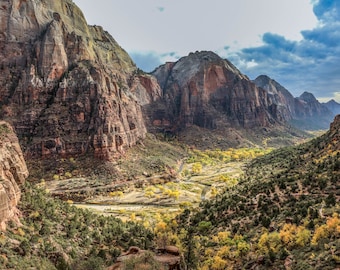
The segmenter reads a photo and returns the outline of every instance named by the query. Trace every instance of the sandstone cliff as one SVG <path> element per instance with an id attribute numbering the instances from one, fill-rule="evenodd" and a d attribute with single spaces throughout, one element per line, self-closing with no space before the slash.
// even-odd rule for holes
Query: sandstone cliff
<path id="1" fill-rule="evenodd" d="M 274 80 L 265 75 L 261 75 L 254 80 L 254 83 L 267 91 L 271 98 L 273 103 L 277 105 L 279 116 L 282 120 L 290 122 L 298 128 L 303 129 L 327 129 L 334 116 L 334 114 L 325 105 L 320 103 L 311 93 L 305 92 L 299 97 L 295 98 L 292 96 L 290 92 Z"/>
<path id="2" fill-rule="evenodd" d="M 153 116 L 153 124 L 169 125 L 169 123 L 177 128 L 183 128 L 191 125 L 195 125 L 206 128 L 215 129 L 221 127 L 233 126 L 245 128 L 262 127 L 270 126 L 278 120 L 271 112 L 273 103 L 269 98 L 268 93 L 262 89 L 258 88 L 230 62 L 222 59 L 214 53 L 203 51 L 190 54 L 175 63 L 168 63 L 155 70 L 153 74 L 158 80 L 163 92 L 162 100 L 163 104 L 158 108 Z"/>
<path id="3" fill-rule="evenodd" d="M 25 180 L 28 175 L 28 172 L 24 158 L 16 136 L 11 127 L 6 122 L 0 121 L 0 230 L 4 230 L 6 227 L 6 223 L 8 220 L 15 219 L 17 215 L 17 204 L 20 198 L 20 190 L 19 186 L 24 183 Z"/>
<path id="4" fill-rule="evenodd" d="M 70 0 L 53 1 L 49 0 L 15 0 L 3 2 L 0 9 L 0 117 L 11 122 L 14 126 L 27 155 L 37 156 L 74 155 L 92 151 L 96 157 L 109 159 L 119 154 L 145 136 L 146 131 L 140 105 L 130 88 L 132 80 L 137 93 L 142 93 L 143 82 L 133 79 L 138 70 L 128 55 L 107 32 L 98 26 L 88 26 L 80 9 Z"/>
<path id="5" fill-rule="evenodd" d="M 292 119 L 296 113 L 295 110 L 295 99 L 291 93 L 286 89 L 274 80 L 265 75 L 259 75 L 253 82 L 259 87 L 265 89 L 272 100 L 273 103 L 277 105 L 277 112 L 278 116 L 284 121 L 288 121 Z"/>
<path id="6" fill-rule="evenodd" d="M 290 94 L 281 92 L 273 93 L 255 85 L 248 77 L 244 75 L 229 61 L 221 58 L 213 52 L 201 51 L 202 52 L 191 53 L 176 62 L 169 62 L 156 69 L 152 74 L 157 80 L 161 89 L 161 93 L 153 102 L 145 103 L 143 107 L 147 120 L 149 131 L 164 132 L 166 136 L 177 136 L 183 141 L 190 144 L 200 145 L 204 147 L 216 147 L 221 148 L 259 144 L 271 137 L 272 145 L 283 145 L 289 142 L 297 133 L 292 136 L 291 130 L 284 125 L 290 118 L 291 113 L 289 108 L 284 107 L 281 103 Z M 291 101 L 294 105 L 294 97 Z"/>

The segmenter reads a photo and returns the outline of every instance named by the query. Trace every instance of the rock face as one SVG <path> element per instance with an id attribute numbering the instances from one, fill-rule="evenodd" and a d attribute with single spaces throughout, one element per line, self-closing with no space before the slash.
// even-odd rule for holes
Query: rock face
<path id="1" fill-rule="evenodd" d="M 139 102 L 131 89 L 139 94 L 143 94 L 144 85 L 149 80 L 135 79 L 137 69 L 128 55 L 107 32 L 97 26 L 88 26 L 80 9 L 70 0 L 53 1 L 49 0 L 14 0 L 2 2 L 0 10 L 0 117 L 9 121 L 13 124 L 27 155 L 43 157 L 57 155 L 63 156 L 80 154 L 86 152 L 93 152 L 94 156 L 105 159 L 109 159 L 116 156 L 145 136 L 146 130 Z"/>
<path id="2" fill-rule="evenodd" d="M 327 108 L 335 114 L 335 115 L 340 114 L 340 104 L 333 99 L 325 103 L 323 103 Z"/>
<path id="3" fill-rule="evenodd" d="M 329 132 L 327 133 L 330 135 L 328 135 L 331 139 L 331 140 L 337 151 L 340 151 L 340 143 L 339 145 L 340 137 L 340 115 L 338 115 L 333 119 L 335 120 L 331 123 Z"/>
<path id="4" fill-rule="evenodd" d="M 296 114 L 295 99 L 291 93 L 277 82 L 265 75 L 261 75 L 256 78 L 253 82 L 259 87 L 266 90 L 269 96 L 273 103 L 277 105 L 277 110 L 276 112 L 278 117 L 284 121 L 289 121 L 294 118 Z"/>
<path id="5" fill-rule="evenodd" d="M 282 120 L 290 122 L 294 125 L 301 129 L 327 129 L 334 116 L 334 113 L 316 99 L 312 93 L 304 92 L 299 98 L 294 98 L 287 89 L 286 89 L 274 80 L 265 75 L 261 75 L 254 80 L 254 83 L 267 91 L 271 98 L 273 103 L 277 104 L 278 113 L 278 117 L 282 118 Z"/>
<path id="6" fill-rule="evenodd" d="M 129 261 L 135 261 L 135 266 L 137 266 L 141 269 L 154 269 L 154 262 L 157 262 L 161 267 L 161 269 L 168 270 L 180 270 L 182 269 L 180 261 L 181 261 L 181 255 L 178 248 L 175 246 L 167 246 L 163 249 L 158 249 L 156 253 L 149 252 L 145 250 L 143 250 L 135 246 L 131 246 L 127 252 L 121 254 L 117 259 L 115 264 L 108 268 L 108 270 L 120 270 L 125 269 L 124 264 Z"/>
<path id="7" fill-rule="evenodd" d="M 255 127 L 266 127 L 276 123 L 280 119 L 275 113 L 277 107 L 270 98 L 267 91 L 259 88 L 253 83 L 234 66 L 228 61 L 222 59 L 214 53 L 204 51 L 189 54 L 189 56 L 182 58 L 175 63 L 168 63 L 155 70 L 153 74 L 157 79 L 163 91 L 161 100 L 156 107 L 153 103 L 153 113 L 150 117 L 153 125 L 166 128 L 170 127 L 174 129 L 182 129 L 192 125 L 210 129 L 218 129 L 222 127 L 237 127 L 249 129 Z"/>
<path id="8" fill-rule="evenodd" d="M 20 198 L 20 190 L 19 186 L 24 183 L 25 180 L 28 175 L 28 171 L 26 165 L 18 140 L 10 125 L 3 121 L 0 121 L 0 230 L 4 230 L 6 227 L 6 222 L 11 219 L 15 219 L 17 214 L 17 204 Z"/>

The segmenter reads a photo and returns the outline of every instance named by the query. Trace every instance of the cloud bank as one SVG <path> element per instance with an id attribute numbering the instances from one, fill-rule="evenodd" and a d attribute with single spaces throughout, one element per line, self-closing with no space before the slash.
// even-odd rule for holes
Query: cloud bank
<path id="1" fill-rule="evenodd" d="M 291 41 L 282 36 L 271 33 L 265 33 L 262 39 L 264 44 L 261 46 L 243 49 L 236 54 L 231 56 L 230 60 L 234 62 L 244 73 L 253 78 L 261 74 L 266 74 L 282 84 L 296 96 L 305 91 L 310 92 L 323 101 L 333 98 L 339 101 L 340 91 L 340 10 L 340 1 L 320 0 L 314 4 L 314 14 L 317 16 L 319 23 L 317 27 L 311 30 L 306 30 L 301 32 L 303 38 L 299 41 Z M 249 62 L 257 64 L 250 66 L 246 64 Z"/>
<path id="2" fill-rule="evenodd" d="M 89 24 L 98 24 L 103 26 L 131 56 L 139 68 L 149 72 L 167 61 L 176 61 L 181 57 L 197 50 L 210 50 L 231 61 L 245 74 L 252 79 L 262 74 L 266 74 L 280 83 L 296 96 L 305 91 L 311 92 L 320 100 L 325 100 L 333 98 L 340 102 L 340 80 L 339 76 L 340 40 L 340 0 L 334 0 L 217 0 L 207 1 L 185 0 L 146 0 L 142 1 L 126 0 L 102 0 L 98 1 L 88 0 L 73 0 L 82 8 Z"/>
<path id="3" fill-rule="evenodd" d="M 223 49 L 215 52 L 231 61 L 245 74 L 254 79 L 259 75 L 264 74 L 269 76 L 277 81 L 290 91 L 294 96 L 298 96 L 305 91 L 312 92 L 320 101 L 326 101 L 334 99 L 340 102 L 340 10 L 340 1 L 336 0 L 321 0 L 314 3 L 313 11 L 318 20 L 318 24 L 314 29 L 301 31 L 301 40 L 289 40 L 285 36 L 270 32 L 267 32 L 262 35 L 262 43 L 260 46 L 244 48 L 238 51 L 233 50 L 227 43 Z M 168 61 L 176 61 L 179 57 L 175 53 L 163 54 L 146 52 L 132 52 L 131 56 L 138 66 L 142 69 L 148 72 L 152 71 L 155 67 Z"/>

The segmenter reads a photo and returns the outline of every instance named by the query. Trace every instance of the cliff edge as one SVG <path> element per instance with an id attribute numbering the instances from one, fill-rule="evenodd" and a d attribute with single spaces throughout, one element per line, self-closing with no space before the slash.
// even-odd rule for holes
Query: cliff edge
<path id="1" fill-rule="evenodd" d="M 12 219 L 17 219 L 18 211 L 16 207 L 20 199 L 21 192 L 19 186 L 24 183 L 25 180 L 28 175 L 28 171 L 26 165 L 18 140 L 11 126 L 7 123 L 3 121 L 0 121 L 0 230 L 4 230 L 6 227 L 6 222 Z"/>
<path id="2" fill-rule="evenodd" d="M 53 1 L 47 0 L 36 1 L 32 0 L 15 0 L 2 3 L 0 13 L 0 117 L 13 125 L 26 155 L 39 157 L 68 156 L 90 153 L 96 157 L 109 160 L 119 155 L 145 136 L 146 132 L 140 104 L 130 86 L 138 70 L 129 56 L 108 33 L 99 26 L 89 26 L 79 8 L 70 0 Z M 143 89 L 139 80 L 133 89 Z"/>

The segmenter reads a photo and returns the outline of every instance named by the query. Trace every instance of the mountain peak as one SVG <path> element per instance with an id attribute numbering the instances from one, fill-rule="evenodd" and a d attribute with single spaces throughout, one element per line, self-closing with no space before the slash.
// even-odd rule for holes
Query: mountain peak
<path id="1" fill-rule="evenodd" d="M 181 75 L 179 79 L 180 85 L 190 80 L 191 77 L 195 76 L 195 74 L 201 73 L 205 70 L 211 69 L 213 67 L 218 67 L 219 70 L 227 70 L 235 75 L 240 79 L 244 79 L 249 80 L 248 77 L 241 73 L 229 60 L 223 59 L 215 53 L 211 51 L 196 51 L 195 53 L 191 53 L 187 56 L 181 58 L 174 64 L 173 69 L 173 73 L 180 73 Z"/>
<path id="2" fill-rule="evenodd" d="M 325 103 L 323 103 L 328 109 L 332 111 L 335 115 L 340 114 L 340 104 L 333 99 L 331 99 L 331 100 Z"/>
<path id="3" fill-rule="evenodd" d="M 192 52 L 186 57 L 194 57 L 200 59 L 198 60 L 215 61 L 221 60 L 221 57 L 215 53 L 211 51 L 195 51 L 197 52 Z"/>
<path id="4" fill-rule="evenodd" d="M 259 87 L 260 87 L 268 91 L 268 93 L 273 94 L 278 94 L 278 92 L 280 92 L 286 96 L 288 98 L 292 99 L 293 97 L 289 91 L 276 81 L 268 76 L 266 75 L 259 75 L 253 82 Z"/>
<path id="5" fill-rule="evenodd" d="M 313 94 L 309 92 L 306 91 L 304 92 L 300 95 L 299 99 L 307 102 L 317 102 L 317 100 Z"/>

